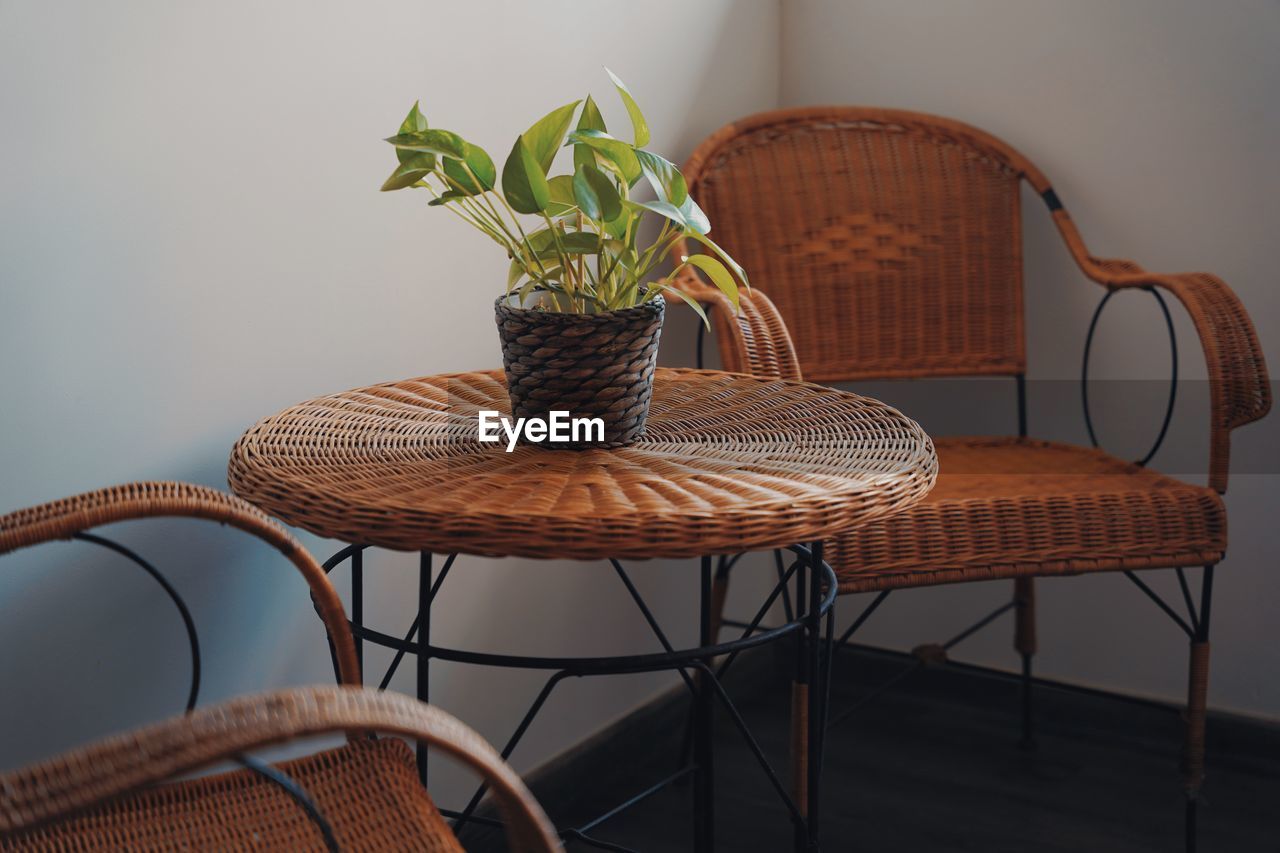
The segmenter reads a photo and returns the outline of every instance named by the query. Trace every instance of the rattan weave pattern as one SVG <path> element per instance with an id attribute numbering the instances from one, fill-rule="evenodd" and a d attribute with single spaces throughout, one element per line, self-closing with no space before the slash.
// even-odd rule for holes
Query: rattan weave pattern
<path id="1" fill-rule="evenodd" d="M 407 736 L 435 746 L 482 774 L 495 792 L 513 850 L 543 853 L 562 849 L 554 830 L 517 775 L 479 735 L 444 711 L 399 694 L 349 686 L 322 686 L 291 689 L 241 698 L 119 735 L 48 761 L 0 775 L 0 850 L 203 849 L 324 849 L 319 834 L 296 803 L 246 770 L 147 789 L 148 785 L 210 766 L 229 757 L 299 737 L 365 729 Z M 355 740 L 348 746 L 282 765 L 286 771 L 295 771 L 332 825 L 342 850 L 398 850 L 451 851 L 461 849 L 419 782 L 404 745 L 374 745 Z"/>
<path id="2" fill-rule="evenodd" d="M 793 343 L 806 379 L 825 382 L 865 378 L 1019 373 L 1025 365 L 1019 184 L 1021 169 L 988 136 L 958 123 L 939 123 L 905 112 L 817 107 L 773 112 L 735 122 L 703 141 L 684 168 L 692 190 L 716 223 L 716 238 L 769 294 L 792 329 L 805 330 Z"/>
<path id="3" fill-rule="evenodd" d="M 657 374 L 647 432 L 636 444 L 620 449 L 560 450 L 521 445 L 513 452 L 477 441 L 477 410 L 509 410 L 502 374 L 496 371 L 429 377 L 340 393 L 299 404 L 256 424 L 236 443 L 227 475 L 235 492 L 291 524 L 343 541 L 407 550 L 546 558 L 685 557 L 760 549 L 816 540 L 914 504 L 931 488 L 937 468 L 932 443 L 918 425 L 883 403 L 821 386 L 708 371 L 660 369 Z"/>
<path id="4" fill-rule="evenodd" d="M 1212 489 L 1191 485 L 1093 449 L 1030 439 L 970 437 L 938 439 L 937 446 L 941 475 L 934 490 L 919 504 L 896 516 L 867 524 L 829 541 L 826 553 L 837 574 L 843 593 L 1024 576 L 1070 575 L 1090 572 L 1198 566 L 1219 562 L 1227 547 L 1227 522 L 1224 502 Z"/>
<path id="5" fill-rule="evenodd" d="M 136 851 L 261 849 L 268 850 L 323 850 L 322 837 L 317 828 L 285 791 L 257 774 L 241 770 L 145 790 L 121 802 L 83 812 L 67 820 L 9 838 L 0 837 L 0 850 L 91 850 L 109 838 L 120 848 Z M 278 764 L 276 768 L 301 785 L 331 825 L 341 850 L 411 849 L 440 853 L 464 850 L 439 812 L 421 789 L 410 747 L 400 739 L 358 740 L 333 750 Z"/>

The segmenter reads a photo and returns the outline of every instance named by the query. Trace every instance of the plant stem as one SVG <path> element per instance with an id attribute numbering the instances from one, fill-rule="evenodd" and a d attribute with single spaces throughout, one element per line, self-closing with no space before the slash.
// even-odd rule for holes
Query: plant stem
<path id="1" fill-rule="evenodd" d="M 585 281 L 585 257 L 581 254 L 578 255 L 578 277 L 580 281 Z M 583 215 L 580 210 L 577 215 L 577 227 L 579 232 L 583 232 Z"/>
<path id="2" fill-rule="evenodd" d="M 661 251 L 653 251 L 659 247 L 658 241 L 649 249 L 652 254 L 638 272 L 636 277 L 637 283 L 655 267 L 664 261 L 666 255 L 675 244 L 684 236 L 682 232 L 677 230 L 669 240 L 667 245 L 661 248 Z"/>
<path id="3" fill-rule="evenodd" d="M 461 197 L 470 201 L 473 207 L 479 208 L 478 204 L 472 200 L 477 195 L 483 198 L 493 211 L 496 225 L 513 243 L 522 244 L 528 255 L 528 260 L 521 260 L 527 272 L 533 273 L 529 262 L 534 263 L 544 277 L 548 271 L 538 257 L 525 233 L 515 212 L 501 195 L 490 189 L 473 194 L 467 189 L 447 175 L 443 175 L 444 180 L 466 195 Z M 496 195 L 506 208 L 520 236 L 519 240 L 509 232 L 498 211 L 488 196 L 492 192 Z M 476 177 L 465 161 L 459 161 L 477 189 L 481 189 L 483 185 Z M 512 247 L 507 248 L 513 258 L 519 258 L 521 254 Z"/>
<path id="4" fill-rule="evenodd" d="M 498 194 L 500 199 L 503 197 L 492 188 L 489 188 L 479 195 L 489 207 L 495 220 L 502 224 L 502 217 L 497 207 L 489 196 L 490 191 Z M 481 187 L 483 186 L 470 167 L 465 161 L 459 161 L 468 176 L 476 187 Z M 515 214 L 508 204 L 507 208 L 516 224 L 519 229 L 519 222 L 515 218 Z M 506 199 L 502 199 L 504 203 Z"/>
<path id="5" fill-rule="evenodd" d="M 494 191 L 494 194 L 502 204 L 507 211 L 519 234 L 532 260 L 542 271 L 545 276 L 547 270 L 534 251 L 516 213 L 507 201 L 502 193 Z"/>
<path id="6" fill-rule="evenodd" d="M 622 256 L 618 255 L 611 259 L 610 265 L 606 268 L 601 277 L 602 282 L 606 280 L 611 281 L 613 273 L 620 262 Z M 620 301 L 620 297 L 625 290 L 616 287 L 611 302 L 615 304 Z"/>
<path id="7" fill-rule="evenodd" d="M 572 280 L 572 264 L 561 240 L 559 230 L 545 210 L 540 213 L 551 231 L 553 241 L 561 264 L 561 268 L 565 275 L 565 281 L 568 285 Z M 576 282 L 572 288 L 565 288 L 572 291 L 570 300 L 576 300 L 576 292 L 581 286 L 581 282 Z M 575 302 L 574 306 L 582 314 L 584 306 Z"/>
<path id="8" fill-rule="evenodd" d="M 457 202 L 459 206 L 467 209 L 469 213 L 495 230 L 500 232 L 513 243 L 517 241 L 499 217 L 493 217 L 479 204 L 475 200 L 475 195 L 470 193 L 468 189 L 446 173 L 437 171 L 438 177 L 445 182 L 446 186 L 451 187 L 456 191 L 463 194 L 459 197 L 452 200 Z M 472 176 L 475 185 L 479 187 L 479 182 Z"/>
<path id="9" fill-rule="evenodd" d="M 510 253 L 513 247 L 505 240 L 501 234 L 482 221 L 477 220 L 468 210 L 455 208 L 452 204 L 446 201 L 442 206 L 471 226 L 484 233 L 504 247 Z M 439 199 L 441 196 L 434 187 L 424 181 L 422 185 L 430 191 L 434 198 Z"/>

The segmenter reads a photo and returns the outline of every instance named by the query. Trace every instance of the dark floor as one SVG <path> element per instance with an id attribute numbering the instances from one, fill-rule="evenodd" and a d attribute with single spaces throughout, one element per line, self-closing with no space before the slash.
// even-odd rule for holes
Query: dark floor
<path id="1" fill-rule="evenodd" d="M 1176 851 L 1182 849 L 1183 799 L 1177 767 L 1182 722 L 1172 709 L 1044 686 L 1037 693 L 1038 748 L 1031 753 L 1017 749 L 1019 697 L 1017 683 L 954 667 L 932 667 L 902 681 L 830 731 L 824 780 L 822 840 L 825 851 Z M 1227 717 L 1213 717 L 1209 729 L 1209 774 L 1200 811 L 1201 852 L 1280 851 L 1280 729 Z M 719 718 L 717 756 L 717 851 L 786 851 L 792 835 L 785 810 L 727 717 Z M 677 784 L 592 831 L 594 837 L 640 851 L 690 850 L 690 787 Z M 672 739 L 577 791 L 576 802 L 557 802 L 553 818 L 562 826 L 591 818 L 673 770 L 679 757 L 678 726 L 669 726 Z M 785 780 L 788 694 L 784 680 L 773 689 L 734 687 L 742 712 Z M 879 653 L 845 651 L 840 655 L 832 691 L 833 714 L 909 664 Z M 573 842 L 569 850 L 591 849 Z"/>

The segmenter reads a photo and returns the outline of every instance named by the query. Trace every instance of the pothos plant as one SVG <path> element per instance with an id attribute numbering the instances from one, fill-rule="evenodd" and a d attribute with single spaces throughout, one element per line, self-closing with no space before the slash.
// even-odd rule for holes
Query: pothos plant
<path id="1" fill-rule="evenodd" d="M 710 221 L 689 194 L 686 182 L 676 165 L 644 147 L 651 141 L 647 121 L 630 91 L 616 75 L 606 69 L 631 120 L 633 143 L 611 136 L 592 97 L 561 106 L 540 119 L 516 139 L 499 176 L 493 160 L 481 147 L 448 130 L 431 128 L 416 102 L 395 135 L 385 140 L 395 147 L 399 163 L 381 190 L 424 189 L 431 195 L 430 205 L 443 207 L 502 246 L 511 260 L 506 293 L 518 295 L 521 306 L 534 294 L 545 294 L 540 307 L 561 312 L 598 313 L 644 304 L 667 290 L 690 304 L 706 323 L 702 306 L 669 282 L 689 267 L 698 269 L 738 307 L 738 283 L 749 286 L 744 270 L 708 236 Z M 708 252 L 682 257 L 667 279 L 651 280 L 671 250 L 682 240 L 694 240 Z M 548 175 L 561 144 L 572 148 L 573 174 Z M 641 233 L 642 220 L 652 215 L 661 220 L 656 237 L 649 243 Z M 649 201 L 632 200 L 631 195 L 643 178 L 657 197 Z"/>

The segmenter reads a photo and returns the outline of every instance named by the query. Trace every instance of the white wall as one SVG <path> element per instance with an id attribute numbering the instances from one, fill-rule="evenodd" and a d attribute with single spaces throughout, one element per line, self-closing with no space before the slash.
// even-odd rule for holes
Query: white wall
<path id="1" fill-rule="evenodd" d="M 504 284 L 506 261 L 495 247 L 413 193 L 377 193 L 395 161 L 387 137 L 417 97 L 434 126 L 453 128 L 486 147 L 500 162 L 515 135 L 549 109 L 593 91 L 610 121 L 627 122 L 601 66 L 607 64 L 626 79 L 648 113 L 656 149 L 680 161 L 699 139 L 729 119 L 776 104 L 778 9 L 774 1 L 662 2 L 268 3 L 234 1 L 206 4 L 3 3 L 0 18 L 0 512 L 128 479 L 173 478 L 224 487 L 226 457 L 234 439 L 256 419 L 307 397 L 382 380 L 500 365 L 491 301 Z M 170 714 L 182 707 L 187 666 L 178 618 L 141 574 L 75 543 L 7 557 L 0 578 L 0 684 L 0 766 L 13 766 L 96 736 Z M 236 534 L 180 522 L 132 527 L 119 534 L 164 567 L 191 603 L 206 652 L 204 700 L 329 678 L 327 652 L 303 585 L 283 562 Z M 561 654 L 657 648 L 606 565 L 463 560 L 446 586 L 435 636 L 468 647 Z M 514 759 L 527 769 L 674 680 L 655 676 L 565 685 Z M 535 691 L 539 679 L 438 667 L 433 697 L 495 740 L 506 737 Z M 375 624 L 395 634 L 408 627 L 416 587 L 414 561 L 405 555 L 372 556 L 367 610 Z M 678 639 L 690 640 L 696 579 L 687 565 L 647 564 L 632 571 Z M 689 364 L 688 319 L 679 315 L 669 326 L 664 360 Z M 412 665 L 394 686 L 412 692 Z M 338 546 L 306 539 L 322 557 Z M 387 658 L 371 652 L 371 671 Z"/>
<path id="2" fill-rule="evenodd" d="M 954 117 L 995 133 L 1027 155 L 1047 173 L 1096 255 L 1134 258 L 1151 270 L 1212 270 L 1229 281 L 1251 311 L 1271 365 L 1280 364 L 1280 291 L 1275 286 L 1276 197 L 1280 197 L 1280 114 L 1273 108 L 1280 79 L 1280 5 L 1262 0 L 1209 4 L 1188 0 L 1076 0 L 957 0 L 907 3 L 890 0 L 783 0 L 781 105 L 843 103 L 898 107 Z M 1217 707 L 1280 718 L 1280 645 L 1271 641 L 1280 589 L 1273 558 L 1280 543 L 1274 521 L 1280 498 L 1276 443 L 1278 417 L 1237 432 L 1229 496 L 1231 553 L 1217 574 L 1211 701 Z M 1185 650 L 1177 630 L 1121 576 L 1040 581 L 1041 673 L 1174 700 L 1185 694 Z M 1024 206 L 1032 433 L 1084 441 L 1075 387 L 1084 330 L 1102 291 L 1077 273 L 1039 200 L 1028 193 Z M 1008 596 L 1008 583 L 899 593 L 868 623 L 865 640 L 903 648 L 947 637 Z M 1165 382 L 1168 370 L 1163 326 L 1150 299 L 1131 294 L 1116 300 L 1100 327 L 1095 376 Z M 1187 385 L 1171 431 L 1170 446 L 1155 463 L 1204 481 L 1204 386 Z M 1155 432 L 1161 387 L 1131 381 L 1116 397 L 1155 394 L 1136 409 L 1109 405 L 1100 417 L 1104 440 L 1125 453 L 1137 453 Z M 995 425 L 982 421 L 992 413 L 942 411 L 925 390 L 875 383 L 859 389 L 901 400 L 908 412 L 939 432 L 1012 428 L 1011 400 Z M 1010 629 L 996 628 L 960 648 L 960 658 L 1011 667 Z M 1205 377 L 1194 330 L 1178 315 L 1184 376 Z M 1178 595 L 1166 578 L 1159 588 Z"/>

